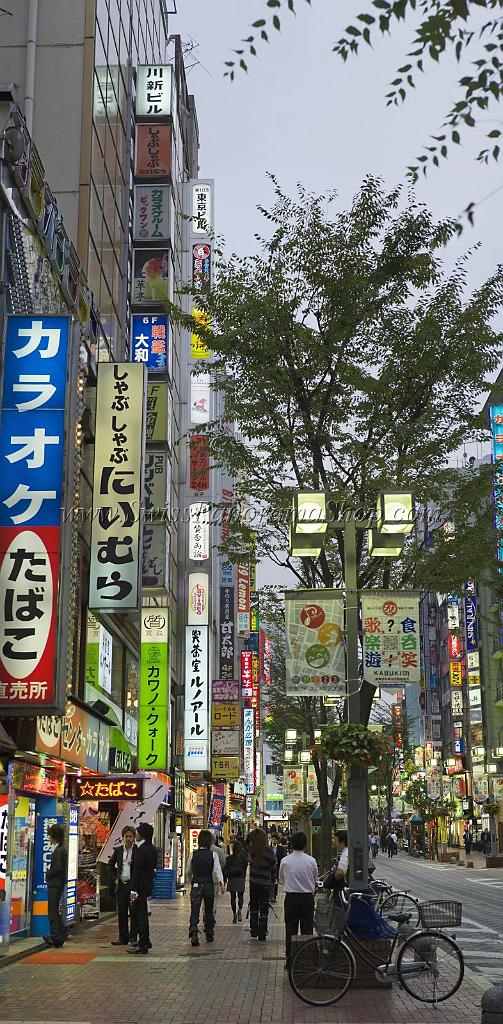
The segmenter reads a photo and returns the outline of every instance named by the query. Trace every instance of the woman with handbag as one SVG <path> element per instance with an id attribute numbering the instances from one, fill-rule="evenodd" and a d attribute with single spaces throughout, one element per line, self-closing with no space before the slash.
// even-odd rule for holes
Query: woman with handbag
<path id="1" fill-rule="evenodd" d="M 244 899 L 245 884 L 248 861 L 245 851 L 239 841 L 235 839 L 233 845 L 233 852 L 227 858 L 223 870 L 224 879 L 227 884 L 227 889 L 231 896 L 231 905 L 233 913 L 233 923 L 241 922 Z"/>

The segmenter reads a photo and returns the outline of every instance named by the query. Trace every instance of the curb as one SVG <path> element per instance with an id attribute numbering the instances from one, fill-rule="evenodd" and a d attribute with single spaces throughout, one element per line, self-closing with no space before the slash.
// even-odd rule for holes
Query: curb
<path id="1" fill-rule="evenodd" d="M 31 947 L 16 950 L 16 945 L 10 947 L 8 952 L 2 956 L 0 954 L 0 969 L 9 966 L 41 951 L 49 948 L 41 938 L 41 942 L 35 942 Z M 99 919 L 88 921 L 86 925 L 86 931 L 100 924 L 106 923 L 111 918 L 116 918 L 115 911 L 105 912 Z M 79 926 L 82 927 L 82 922 L 78 922 Z"/>

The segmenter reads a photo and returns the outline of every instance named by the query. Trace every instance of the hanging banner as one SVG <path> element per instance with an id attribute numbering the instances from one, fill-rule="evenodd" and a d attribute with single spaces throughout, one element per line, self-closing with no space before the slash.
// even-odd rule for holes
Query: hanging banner
<path id="1" fill-rule="evenodd" d="M 343 695 L 346 689 L 344 639 L 344 599 L 340 592 L 332 590 L 285 591 L 286 645 L 286 693 L 291 696 Z"/>
<path id="2" fill-rule="evenodd" d="M 142 495 L 142 474 L 144 426 L 144 398 L 146 375 L 142 365 L 127 363 L 99 363 L 96 408 L 96 443 L 95 447 L 89 605 L 92 610 L 120 612 L 137 609 L 139 604 L 141 518 L 138 513 Z"/>
<path id="3" fill-rule="evenodd" d="M 169 621 L 167 609 L 143 608 L 141 613 L 140 680 L 138 719 L 138 768 L 153 771 L 164 771 L 169 767 L 168 750 L 170 700 L 169 695 L 168 648 L 169 640 Z"/>
<path id="4" fill-rule="evenodd" d="M 209 769 L 208 743 L 209 739 L 209 726 L 208 722 L 209 710 L 208 647 L 208 626 L 186 626 L 185 678 L 185 719 L 184 730 L 185 742 L 184 767 L 186 771 L 205 771 Z"/>
<path id="5" fill-rule="evenodd" d="M 235 643 L 234 634 L 235 630 L 234 613 L 234 587 L 230 586 L 222 586 L 220 589 L 220 610 L 219 633 L 219 675 L 222 680 L 234 678 L 234 649 Z"/>
<path id="6" fill-rule="evenodd" d="M 466 649 L 469 654 L 478 650 L 479 641 L 478 636 L 478 625 L 477 598 L 475 594 L 469 594 L 464 597 L 465 620 L 466 638 Z"/>
<path id="7" fill-rule="evenodd" d="M 213 828 L 220 829 L 222 826 L 225 809 L 225 796 L 213 794 L 211 798 L 207 826 L 209 829 Z"/>
<path id="8" fill-rule="evenodd" d="M 361 598 L 363 627 L 363 673 L 366 680 L 376 686 L 420 682 L 419 633 L 419 594 L 414 592 L 386 592 L 368 591 L 363 593 Z"/>
<path id="9" fill-rule="evenodd" d="M 59 583 L 59 561 L 62 538 L 61 509 L 64 504 L 65 436 L 67 429 L 73 429 L 67 422 L 68 395 L 76 384 L 69 376 L 71 320 L 68 316 L 26 316 L 8 315 L 3 364 L 3 387 L 0 418 L 0 707 L 4 712 L 29 715 L 64 708 L 65 692 L 58 693 L 66 679 L 66 665 L 57 686 L 56 675 L 57 636 L 57 607 Z"/>

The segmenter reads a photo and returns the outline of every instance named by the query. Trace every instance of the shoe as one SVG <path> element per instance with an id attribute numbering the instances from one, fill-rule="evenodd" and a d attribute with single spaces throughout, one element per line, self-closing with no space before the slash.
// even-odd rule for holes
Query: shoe
<path id="1" fill-rule="evenodd" d="M 123 940 L 117 939 L 119 940 L 113 940 L 111 941 L 111 945 L 115 946 L 128 945 L 128 940 Z"/>
<path id="2" fill-rule="evenodd" d="M 252 939 L 254 939 L 258 938 L 257 934 L 251 933 L 250 934 L 250 938 Z"/>
<path id="3" fill-rule="evenodd" d="M 266 936 L 258 936 L 258 941 L 261 942 L 265 942 L 266 940 Z"/>
<path id="4" fill-rule="evenodd" d="M 52 938 L 48 935 L 44 935 L 43 937 L 43 941 L 49 946 L 53 946 L 54 944 Z"/>
<path id="5" fill-rule="evenodd" d="M 148 953 L 148 948 L 146 949 L 141 948 L 137 946 L 138 947 L 128 949 L 128 952 L 132 954 L 136 954 L 147 955 Z"/>
<path id="6" fill-rule="evenodd" d="M 200 945 L 198 933 L 195 933 L 190 936 L 191 941 L 191 945 L 194 947 L 198 947 Z"/>
<path id="7" fill-rule="evenodd" d="M 206 939 L 209 943 L 214 941 L 214 934 L 212 933 L 206 933 Z"/>
<path id="8" fill-rule="evenodd" d="M 128 951 L 130 951 L 138 947 L 136 942 L 130 942 L 128 946 Z"/>
<path id="9" fill-rule="evenodd" d="M 233 923 L 237 923 L 238 920 L 237 915 L 238 914 L 234 913 L 233 918 Z"/>
<path id="10" fill-rule="evenodd" d="M 239 922 L 242 922 L 242 915 L 241 910 L 238 910 L 237 918 Z"/>
<path id="11" fill-rule="evenodd" d="M 148 949 L 151 949 L 152 947 L 152 943 L 150 940 L 148 944 Z"/>

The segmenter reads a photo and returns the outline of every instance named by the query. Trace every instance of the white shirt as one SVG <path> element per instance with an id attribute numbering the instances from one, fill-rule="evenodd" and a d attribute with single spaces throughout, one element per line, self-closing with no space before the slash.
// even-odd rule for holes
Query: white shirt
<path id="1" fill-rule="evenodd" d="M 336 871 L 342 871 L 345 875 L 347 871 L 348 867 L 348 856 L 349 854 L 348 847 L 345 847 L 341 853 L 337 864 Z"/>
<path id="2" fill-rule="evenodd" d="M 128 850 L 124 844 L 123 851 L 123 858 L 121 876 L 121 881 L 126 882 L 130 881 L 131 873 L 131 863 L 133 851 L 134 847 L 133 846 Z"/>
<path id="3" fill-rule="evenodd" d="M 313 893 L 319 876 L 317 863 L 314 858 L 302 851 L 295 850 L 281 860 L 279 872 L 279 881 L 283 885 L 285 893 Z"/>

